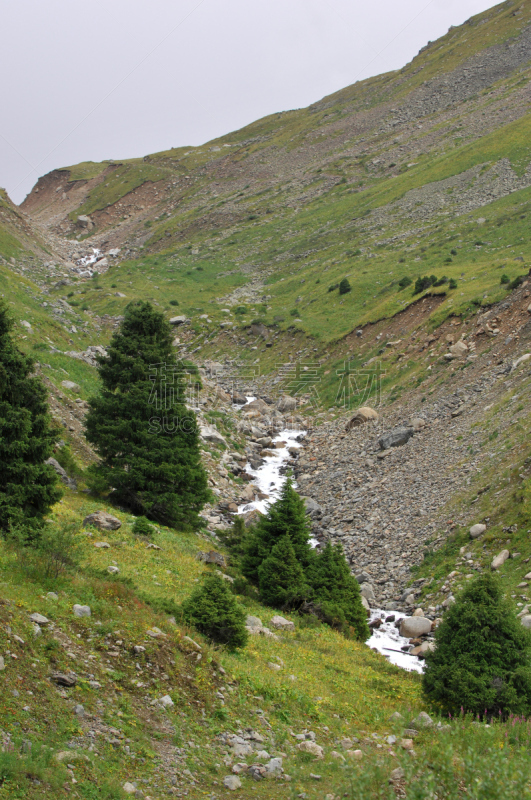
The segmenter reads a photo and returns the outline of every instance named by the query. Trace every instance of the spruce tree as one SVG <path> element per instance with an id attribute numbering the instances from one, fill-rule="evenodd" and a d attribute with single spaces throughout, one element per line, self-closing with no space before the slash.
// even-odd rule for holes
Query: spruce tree
<path id="1" fill-rule="evenodd" d="M 244 647 L 247 642 L 248 635 L 245 626 L 246 613 L 236 600 L 225 580 L 214 573 L 206 576 L 203 582 L 182 605 L 183 615 L 186 621 L 212 640 L 226 645 L 232 649 Z"/>
<path id="2" fill-rule="evenodd" d="M 259 576 L 258 572 L 260 565 L 270 554 L 273 548 L 282 537 L 288 536 L 292 544 L 296 559 L 304 570 L 308 567 L 313 558 L 313 552 L 309 543 L 310 535 L 310 529 L 304 502 L 293 488 L 292 481 L 288 478 L 282 488 L 281 494 L 277 501 L 271 504 L 268 509 L 267 514 L 260 518 L 253 532 L 249 537 L 245 553 L 242 560 L 242 570 L 245 576 L 254 583 L 258 583 Z"/>
<path id="3" fill-rule="evenodd" d="M 53 447 L 58 438 L 49 418 L 45 386 L 40 379 L 32 374 L 34 362 L 17 348 L 11 336 L 13 324 L 8 315 L 5 304 L 0 300 L 0 530 L 4 535 L 12 528 L 18 528 L 24 531 L 25 539 L 30 541 L 37 538 L 45 516 L 62 495 L 55 471 L 44 462 L 53 454 Z"/>
<path id="4" fill-rule="evenodd" d="M 330 625 L 346 632 L 349 628 L 353 629 L 355 638 L 360 641 L 366 641 L 370 634 L 367 622 L 366 611 L 362 604 L 359 586 L 356 580 L 352 575 L 340 544 L 333 546 L 328 542 L 323 550 L 315 559 L 308 572 L 308 580 L 313 590 L 312 603 L 319 617 Z"/>
<path id="5" fill-rule="evenodd" d="M 452 715 L 459 714 L 461 710 L 483 717 L 505 717 L 510 713 L 527 716 L 531 713 L 531 633 L 523 628 L 509 602 L 505 600 L 498 579 L 487 572 L 473 580 L 449 608 L 435 634 L 436 649 L 426 654 L 426 666 L 422 681 L 425 695 L 434 707 Z"/>
<path id="6" fill-rule="evenodd" d="M 106 357 L 98 357 L 99 372 L 103 387 L 99 396 L 91 400 L 86 422 L 86 437 L 96 448 L 102 460 L 95 468 L 95 474 L 113 489 L 113 499 L 131 509 L 134 513 L 170 526 L 195 527 L 199 524 L 198 514 L 209 496 L 206 473 L 201 463 L 198 431 L 195 414 L 185 406 L 184 366 L 176 361 L 172 344 L 171 329 L 164 317 L 147 302 L 138 301 L 127 305 L 119 330 L 113 335 Z"/>
<path id="7" fill-rule="evenodd" d="M 272 549 L 269 555 L 261 564 L 258 570 L 258 582 L 261 599 L 267 604 L 276 607 L 287 609 L 299 606 L 308 597 L 309 591 L 305 578 L 303 569 L 296 557 L 294 548 L 289 536 L 284 535 Z"/>

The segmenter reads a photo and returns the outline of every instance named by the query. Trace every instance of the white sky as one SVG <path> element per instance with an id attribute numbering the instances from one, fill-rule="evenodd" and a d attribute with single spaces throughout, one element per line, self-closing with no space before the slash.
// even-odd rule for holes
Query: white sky
<path id="1" fill-rule="evenodd" d="M 39 176 L 55 168 L 89 160 L 135 157 L 181 145 L 198 145 L 273 112 L 305 106 L 360 79 L 404 66 L 427 42 L 493 5 L 491 0 L 248 0 L 94 0 L 87 3 L 61 0 L 0 0 L 2 75 L 0 86 L 0 186 L 4 186 L 16 202 L 21 202 Z"/>

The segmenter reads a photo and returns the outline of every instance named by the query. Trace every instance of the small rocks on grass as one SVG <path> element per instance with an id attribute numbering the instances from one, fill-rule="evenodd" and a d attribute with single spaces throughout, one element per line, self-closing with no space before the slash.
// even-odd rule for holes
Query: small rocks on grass
<path id="1" fill-rule="evenodd" d="M 116 566 L 111 565 L 107 567 L 107 571 L 111 574 L 119 574 L 120 569 Z"/>
<path id="2" fill-rule="evenodd" d="M 265 766 L 265 777 L 281 777 L 283 772 L 282 759 L 283 758 L 278 757 L 274 758 L 271 758 Z"/>
<path id="3" fill-rule="evenodd" d="M 169 695 L 165 695 L 158 701 L 160 705 L 161 705 L 165 708 L 169 708 L 174 706 L 174 703 L 172 699 Z"/>
<path id="4" fill-rule="evenodd" d="M 363 751 L 359 749 L 355 749 L 357 750 L 347 750 L 346 753 L 347 756 L 355 760 L 361 760 L 363 757 Z"/>
<path id="5" fill-rule="evenodd" d="M 324 751 L 322 747 L 318 745 L 313 741 L 309 740 L 305 740 L 298 745 L 298 749 L 303 752 L 309 753 L 319 759 L 324 758 Z"/>
<path id="6" fill-rule="evenodd" d="M 338 752 L 338 751 L 333 750 L 335 751 L 331 751 L 330 756 L 333 759 L 341 762 L 344 763 L 346 759 L 345 758 L 343 754 Z"/>
<path id="7" fill-rule="evenodd" d="M 242 784 L 240 779 L 235 775 L 231 775 L 225 777 L 223 781 L 223 785 L 230 790 L 234 791 L 241 788 Z"/>
<path id="8" fill-rule="evenodd" d="M 121 521 L 115 517 L 103 511 L 98 511 L 89 515 L 83 519 L 83 525 L 92 525 L 101 530 L 118 530 L 121 526 Z"/>
<path id="9" fill-rule="evenodd" d="M 98 549 L 106 549 L 110 548 L 110 547 L 109 543 L 105 542 L 96 542 L 95 544 L 94 542 L 94 547 Z"/>
<path id="10" fill-rule="evenodd" d="M 491 564 L 491 569 L 496 570 L 500 568 L 510 556 L 509 550 L 505 549 L 495 556 Z"/>
<path id="11" fill-rule="evenodd" d="M 47 599 L 50 600 L 55 601 L 59 599 L 57 594 L 54 592 L 48 592 L 46 596 Z"/>
<path id="12" fill-rule="evenodd" d="M 128 794 L 133 794 L 135 793 L 137 788 L 136 784 L 129 782 L 125 782 L 122 788 L 125 793 Z"/>
<path id="13" fill-rule="evenodd" d="M 77 677 L 71 674 L 56 672 L 50 676 L 51 681 L 57 685 L 62 687 L 71 688 L 77 684 Z"/>
<path id="14" fill-rule="evenodd" d="M 423 711 L 415 718 L 411 724 L 411 727 L 417 730 L 421 730 L 433 727 L 434 723 L 431 717 L 427 713 Z"/>
<path id="15" fill-rule="evenodd" d="M 91 608 L 87 605 L 83 605 L 75 604 L 73 607 L 73 612 L 76 617 L 91 617 Z"/>
<path id="16" fill-rule="evenodd" d="M 273 628 L 288 631 L 295 631 L 295 626 L 293 622 L 279 615 L 275 615 L 271 620 L 270 624 Z"/>
<path id="17" fill-rule="evenodd" d="M 485 524 L 479 524 L 479 523 L 472 526 L 469 531 L 470 537 L 473 539 L 475 539 L 482 535 L 486 530 L 487 528 Z"/>
<path id="18" fill-rule="evenodd" d="M 39 613 L 32 613 L 29 617 L 30 621 L 40 626 L 44 626 L 49 624 L 50 620 L 46 618 L 46 617 Z"/>
<path id="19" fill-rule="evenodd" d="M 394 722 L 403 722 L 404 720 L 403 716 L 398 712 L 393 712 L 389 718 L 389 721 Z"/>
<path id="20" fill-rule="evenodd" d="M 389 781 L 390 785 L 400 781 L 404 778 L 404 771 L 401 767 L 396 767 L 391 773 Z"/>
<path id="21" fill-rule="evenodd" d="M 320 781 L 322 778 L 322 776 L 317 774 L 311 773 L 310 773 L 309 777 L 314 780 Z"/>
<path id="22" fill-rule="evenodd" d="M 85 711 L 84 706 L 80 704 L 76 704 L 74 708 L 74 713 L 76 716 L 83 717 L 85 716 Z"/>
<path id="23" fill-rule="evenodd" d="M 400 745 L 404 750 L 409 751 L 413 751 L 414 747 L 414 743 L 413 739 L 409 738 L 404 738 L 400 740 Z"/>

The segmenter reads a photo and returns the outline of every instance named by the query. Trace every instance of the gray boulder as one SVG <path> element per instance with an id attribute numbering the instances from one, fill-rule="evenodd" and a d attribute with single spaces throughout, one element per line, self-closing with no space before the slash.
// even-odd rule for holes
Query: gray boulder
<path id="1" fill-rule="evenodd" d="M 505 562 L 509 558 L 510 554 L 509 550 L 505 549 L 501 552 L 496 556 L 495 556 L 491 564 L 491 569 L 495 570 L 499 569 Z"/>
<path id="2" fill-rule="evenodd" d="M 103 511 L 97 511 L 84 518 L 83 525 L 92 525 L 101 530 L 118 530 L 121 526 L 121 521 L 115 517 Z"/>
<path id="3" fill-rule="evenodd" d="M 428 633 L 431 631 L 432 623 L 429 619 L 422 617 L 406 617 L 401 620 L 400 627 L 400 635 L 406 638 L 414 638 Z"/>
<path id="4" fill-rule="evenodd" d="M 383 435 L 377 440 L 381 450 L 387 450 L 393 447 L 397 447 L 405 445 L 413 435 L 414 431 L 410 428 L 398 428 L 391 432 Z"/>
<path id="5" fill-rule="evenodd" d="M 471 527 L 469 532 L 472 539 L 475 539 L 482 535 L 486 530 L 486 525 L 477 523 Z"/>
<path id="6" fill-rule="evenodd" d="M 288 395 L 283 395 L 279 400 L 277 404 L 277 409 L 282 413 L 290 412 L 296 410 L 297 406 L 297 399 Z"/>
<path id="7" fill-rule="evenodd" d="M 75 490 L 77 487 L 75 480 L 71 479 L 67 474 L 63 467 L 53 457 L 49 457 L 45 463 L 49 464 L 59 476 L 62 482 L 67 486 Z"/>

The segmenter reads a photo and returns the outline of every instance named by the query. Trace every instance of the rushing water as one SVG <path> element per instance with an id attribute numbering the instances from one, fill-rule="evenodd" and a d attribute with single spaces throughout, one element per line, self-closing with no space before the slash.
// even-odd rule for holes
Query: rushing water
<path id="1" fill-rule="evenodd" d="M 277 499 L 279 495 L 286 478 L 281 472 L 282 468 L 290 458 L 289 447 L 302 447 L 300 439 L 306 435 L 306 430 L 286 430 L 282 431 L 273 439 L 273 443 L 282 442 L 283 447 L 267 448 L 274 454 L 265 457 L 263 466 L 253 470 L 248 462 L 244 470 L 253 477 L 253 484 L 259 488 L 262 493 L 268 495 L 268 499 L 246 503 L 238 507 L 238 513 L 242 514 L 254 509 L 265 513 L 269 504 Z M 393 622 L 387 622 L 383 621 L 380 628 L 374 630 L 367 644 L 370 648 L 376 649 L 392 663 L 406 670 L 423 672 L 422 660 L 408 654 L 400 649 L 409 643 L 408 639 L 401 637 Z M 402 619 L 405 615 L 399 612 L 374 609 L 371 613 L 370 621 L 380 618 L 384 618 L 394 615 L 395 619 Z M 247 397 L 247 404 L 253 401 L 255 397 Z M 316 540 L 311 540 L 313 547 L 317 544 Z"/>

